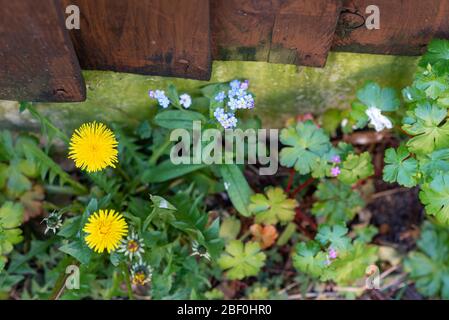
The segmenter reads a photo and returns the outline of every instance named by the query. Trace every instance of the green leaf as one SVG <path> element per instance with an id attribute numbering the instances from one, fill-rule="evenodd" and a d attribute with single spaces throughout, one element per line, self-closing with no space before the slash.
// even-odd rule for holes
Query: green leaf
<path id="1" fill-rule="evenodd" d="M 318 232 L 315 238 L 318 241 L 324 246 L 330 245 L 331 247 L 339 252 L 339 254 L 346 251 L 350 248 L 351 244 L 350 238 L 346 236 L 348 231 L 348 229 L 343 225 L 339 225 L 337 224 L 332 226 L 328 225 L 321 225 L 318 230 Z"/>
<path id="2" fill-rule="evenodd" d="M 382 88 L 376 83 L 372 82 L 368 82 L 364 87 L 357 91 L 356 97 L 368 108 L 375 107 L 383 111 L 396 111 L 400 104 L 397 94 L 395 90 L 391 88 Z"/>
<path id="3" fill-rule="evenodd" d="M 345 160 L 342 164 L 341 168 L 341 172 L 338 177 L 339 180 L 346 184 L 353 184 L 362 179 L 364 179 L 374 174 L 374 170 L 373 166 L 371 162 L 371 156 L 369 152 L 365 152 L 359 155 L 350 154 Z"/>
<path id="4" fill-rule="evenodd" d="M 83 264 L 88 264 L 90 261 L 92 252 L 82 240 L 75 240 L 77 241 L 70 242 L 60 247 L 59 250 L 73 257 Z"/>
<path id="5" fill-rule="evenodd" d="M 415 80 L 413 84 L 417 89 L 424 93 L 426 97 L 434 100 L 444 95 L 449 88 L 447 82 L 447 76 L 441 76 L 429 65 L 425 71 L 416 75 Z"/>
<path id="6" fill-rule="evenodd" d="M 143 172 L 142 181 L 146 183 L 158 183 L 167 181 L 178 178 L 206 167 L 208 166 L 204 164 L 182 164 L 176 165 L 171 162 L 171 160 L 166 160 L 158 165 Z"/>
<path id="7" fill-rule="evenodd" d="M 325 155 L 331 148 L 329 136 L 324 133 L 323 129 L 320 129 L 311 121 L 297 123 L 296 127 L 292 126 L 281 130 L 280 140 L 286 147 L 282 148 L 280 155 L 280 161 L 283 166 L 289 167 L 293 167 L 301 174 L 308 174 L 317 166 L 319 158 Z"/>
<path id="8" fill-rule="evenodd" d="M 22 232 L 19 228 L 22 223 L 23 219 L 24 210 L 23 206 L 19 203 L 15 203 L 8 201 L 3 204 L 0 208 L 0 259 L 5 260 L 7 258 L 2 258 L 2 256 L 10 253 L 13 249 L 13 245 L 20 243 L 23 239 Z"/>
<path id="9" fill-rule="evenodd" d="M 449 174 L 447 173 L 445 174 L 436 176 L 430 183 L 426 183 L 422 185 L 422 189 L 419 194 L 420 201 L 425 205 L 425 209 L 427 214 L 435 216 L 437 220 L 444 224 L 449 225 Z"/>
<path id="10" fill-rule="evenodd" d="M 284 223 L 292 221 L 295 215 L 295 208 L 299 205 L 295 199 L 288 199 L 281 187 L 269 187 L 266 191 L 266 195 L 262 194 L 256 194 L 250 197 L 251 202 L 249 206 L 249 211 L 255 215 L 255 223 L 274 224 L 279 222 Z"/>
<path id="11" fill-rule="evenodd" d="M 383 177 L 384 181 L 394 183 L 392 182 L 396 182 L 403 186 L 407 187 L 411 187 L 416 186 L 417 182 L 418 166 L 418 162 L 413 158 L 409 158 L 410 154 L 405 146 L 401 145 L 397 150 L 390 148 L 386 150 L 385 155 L 385 164 L 383 172 Z"/>
<path id="12" fill-rule="evenodd" d="M 409 253 L 404 262 L 404 270 L 409 273 L 409 277 L 413 280 L 418 291 L 426 297 L 440 297 L 444 299 L 449 299 L 449 229 L 426 222 L 423 226 L 420 238 L 417 242 L 418 249 Z"/>
<path id="13" fill-rule="evenodd" d="M 200 113 L 194 111 L 182 110 L 166 110 L 168 111 L 163 111 L 159 113 L 155 116 L 155 123 L 161 127 L 168 129 L 188 129 L 193 130 L 193 121 L 201 121 L 203 124 L 207 119 Z"/>
<path id="14" fill-rule="evenodd" d="M 359 280 L 365 278 L 365 272 L 367 268 L 378 260 L 377 251 L 378 251 L 378 247 L 370 245 L 366 245 L 361 242 L 355 242 L 351 250 L 349 250 L 344 254 L 331 263 L 322 278 L 322 280 L 326 280 L 331 279 L 339 285 L 350 285 Z"/>
<path id="15" fill-rule="evenodd" d="M 281 235 L 279 237 L 276 244 L 278 246 L 282 246 L 286 244 L 295 233 L 297 228 L 297 225 L 293 222 L 289 223 L 288 223 Z"/>
<path id="16" fill-rule="evenodd" d="M 419 159 L 418 157 L 420 170 L 426 179 L 430 178 L 433 179 L 438 175 L 449 171 L 449 149 L 443 149 L 432 152 L 431 154 L 422 155 Z"/>
<path id="17" fill-rule="evenodd" d="M 245 177 L 237 165 L 231 164 L 229 165 L 220 165 L 219 168 L 224 181 L 224 185 L 227 192 L 232 203 L 239 213 L 246 217 L 250 217 L 251 213 L 248 209 L 252 192 Z"/>
<path id="18" fill-rule="evenodd" d="M 444 148 L 449 146 L 449 123 L 445 119 L 447 115 L 447 111 L 429 103 L 421 104 L 415 109 L 414 113 L 416 117 L 413 123 L 403 125 L 403 130 L 414 137 L 409 140 L 406 144 L 411 153 L 429 154 L 436 149 Z"/>
<path id="19" fill-rule="evenodd" d="M 226 275 L 228 279 L 232 280 L 236 279 L 240 280 L 246 277 L 257 275 L 261 268 L 263 267 L 266 257 L 264 253 L 260 251 L 260 247 L 258 243 L 254 242 L 249 242 L 245 244 L 239 240 L 232 240 L 226 247 L 225 252 L 218 260 L 218 264 L 223 270 L 227 270 Z"/>
<path id="20" fill-rule="evenodd" d="M 317 200 L 313 205 L 312 210 L 313 214 L 320 217 L 322 216 L 326 218 L 326 222 L 331 224 L 336 223 L 349 221 L 353 219 L 360 208 L 364 207 L 364 202 L 359 193 L 347 185 L 345 185 L 337 181 L 325 180 L 318 185 L 317 190 L 314 195 Z"/>
<path id="21" fill-rule="evenodd" d="M 293 255 L 293 264 L 295 268 L 302 272 L 309 274 L 313 277 L 320 277 L 325 267 L 326 258 L 326 254 L 320 250 L 319 244 L 314 241 L 309 241 L 307 242 L 302 242 L 297 245 L 295 249 L 295 253 Z"/>
<path id="22" fill-rule="evenodd" d="M 220 237 L 224 239 L 227 243 L 228 241 L 236 239 L 241 229 L 241 224 L 240 220 L 234 217 L 230 216 L 225 218 L 224 218 L 221 224 L 219 233 Z"/>
<path id="23" fill-rule="evenodd" d="M 434 39 L 428 44 L 426 53 L 424 54 L 419 62 L 419 66 L 426 68 L 429 64 L 438 68 L 445 72 L 449 71 L 449 42 L 446 40 L 438 39 Z"/>

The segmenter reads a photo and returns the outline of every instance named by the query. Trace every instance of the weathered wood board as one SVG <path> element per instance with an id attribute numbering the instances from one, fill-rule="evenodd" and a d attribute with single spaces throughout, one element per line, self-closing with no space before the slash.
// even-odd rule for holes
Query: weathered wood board
<path id="1" fill-rule="evenodd" d="M 50 0 L 44 0 L 40 1 L 30 0 L 13 1 L 9 0 L 0 0 L 0 99 L 5 99 L 29 101 L 83 101 L 85 97 L 85 88 L 78 62 L 69 37 L 64 25 L 62 10 L 58 1 Z"/>
<path id="2" fill-rule="evenodd" d="M 344 0 L 342 12 L 332 46 L 332 50 L 353 52 L 402 55 L 418 55 L 424 52 L 429 41 L 434 37 L 449 38 L 449 0 L 400 0 L 396 1 L 388 0 Z M 366 12 L 366 8 L 373 4 L 378 6 L 380 15 L 380 28 L 369 30 L 365 24 L 365 19 L 371 14 Z"/>
<path id="3" fill-rule="evenodd" d="M 211 73 L 209 18 L 209 0 L 109 0 L 62 0 L 65 5 L 74 4 L 79 6 L 81 13 L 81 24 L 79 30 L 71 30 L 71 34 L 82 68 L 87 69 L 109 70 L 154 75 L 184 77 L 198 79 L 209 79 Z"/>
<path id="4" fill-rule="evenodd" d="M 312 1 L 302 0 L 211 0 L 211 25 L 213 58 L 217 60 L 252 60 L 320 67 L 324 65 L 334 34 L 341 8 L 341 0 L 316 0 Z"/>

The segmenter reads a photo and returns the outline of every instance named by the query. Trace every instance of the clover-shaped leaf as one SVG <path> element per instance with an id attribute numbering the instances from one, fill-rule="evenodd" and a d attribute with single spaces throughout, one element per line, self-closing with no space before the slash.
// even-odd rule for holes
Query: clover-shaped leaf
<path id="1" fill-rule="evenodd" d="M 445 224 L 449 224 L 449 174 L 443 174 L 435 177 L 430 183 L 426 183 L 422 185 L 422 189 L 419 194 L 420 201 L 425 205 L 426 214 L 433 215 L 437 218 L 437 220 Z"/>
<path id="2" fill-rule="evenodd" d="M 257 275 L 261 268 L 263 267 L 266 257 L 264 253 L 260 251 L 260 247 L 258 243 L 254 242 L 249 242 L 245 244 L 239 240 L 232 240 L 226 247 L 225 251 L 218 260 L 218 264 L 223 270 L 227 270 L 226 276 L 232 280 L 236 279 L 240 280 L 246 277 Z"/>
<path id="3" fill-rule="evenodd" d="M 345 185 L 337 181 L 323 181 L 318 185 L 317 190 L 314 195 L 317 199 L 312 208 L 312 213 L 317 216 L 322 216 L 326 217 L 326 223 L 335 223 L 352 220 L 359 209 L 364 206 L 364 202 L 359 193 L 347 185 Z"/>
<path id="4" fill-rule="evenodd" d="M 411 152 L 415 153 L 426 154 L 430 153 L 436 149 L 444 148 L 449 146 L 449 123 L 445 119 L 447 115 L 447 110 L 438 107 L 427 102 L 426 103 L 418 105 L 414 112 L 415 119 L 409 117 L 407 121 L 412 123 L 407 123 L 402 126 L 403 130 L 414 137 L 409 140 L 406 145 Z"/>
<path id="5" fill-rule="evenodd" d="M 320 248 L 319 244 L 314 241 L 309 241 L 307 242 L 302 242 L 297 245 L 293 257 L 293 263 L 294 267 L 302 272 L 309 274 L 314 277 L 320 277 L 325 267 L 326 259 L 326 255 Z"/>
<path id="6" fill-rule="evenodd" d="M 367 108 L 374 107 L 379 109 L 383 111 L 394 111 L 398 108 L 400 103 L 396 91 L 392 88 L 381 88 L 377 83 L 373 82 L 368 82 L 364 87 L 357 91 L 357 97 L 363 104 Z"/>
<path id="7" fill-rule="evenodd" d="M 292 126 L 281 130 L 280 140 L 283 144 L 289 146 L 282 149 L 280 155 L 280 160 L 281 164 L 287 167 L 293 167 L 301 174 L 309 174 L 317 164 L 317 160 L 324 155 L 330 150 L 331 146 L 329 138 L 322 129 L 320 129 L 311 121 L 297 123 L 296 127 Z"/>
<path id="8" fill-rule="evenodd" d="M 348 229 L 343 225 L 337 224 L 332 226 L 328 225 L 321 225 L 315 238 L 318 241 L 324 246 L 330 245 L 334 249 L 338 251 L 339 253 L 347 251 L 351 245 L 351 241 L 349 237 L 347 237 Z"/>
<path id="9" fill-rule="evenodd" d="M 266 191 L 266 195 L 262 194 L 254 194 L 250 199 L 249 211 L 254 214 L 256 223 L 275 224 L 278 222 L 285 223 L 293 220 L 295 213 L 295 208 L 298 204 L 295 199 L 288 199 L 287 196 L 280 187 L 269 187 Z"/>
<path id="10" fill-rule="evenodd" d="M 410 158 L 410 154 L 407 148 L 403 144 L 396 149 L 391 148 L 387 149 L 385 153 L 385 162 L 386 164 L 383 171 L 383 177 L 384 181 L 389 182 L 397 182 L 401 185 L 407 187 L 412 187 L 417 184 L 418 162 L 414 158 Z"/>
<path id="11" fill-rule="evenodd" d="M 360 180 L 366 178 L 370 176 L 374 173 L 374 169 L 371 160 L 371 156 L 369 152 L 365 152 L 359 155 L 351 154 L 345 159 L 346 160 L 342 163 L 341 172 L 338 178 L 339 180 L 346 184 L 351 184 L 355 183 Z"/>

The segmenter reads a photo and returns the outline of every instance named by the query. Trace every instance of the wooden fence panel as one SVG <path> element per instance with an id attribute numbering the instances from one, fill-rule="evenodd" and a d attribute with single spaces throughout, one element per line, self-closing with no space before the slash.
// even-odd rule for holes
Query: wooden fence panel
<path id="1" fill-rule="evenodd" d="M 426 46 L 433 37 L 442 37 L 447 38 L 449 34 L 449 0 L 402 0 L 398 1 L 386 0 L 345 0 L 343 5 L 344 9 L 341 15 L 331 50 L 352 52 L 405 55 L 418 55 L 425 51 Z M 366 7 L 372 4 L 378 5 L 380 12 L 380 30 L 368 30 L 364 23 L 367 16 Z"/>
<path id="2" fill-rule="evenodd" d="M 98 0 L 62 0 L 65 5 L 74 4 L 79 6 L 81 13 L 81 23 L 80 30 L 72 30 L 71 35 L 83 69 L 90 69 L 109 70 L 125 72 L 204 79 L 209 79 L 211 70 L 209 31 L 209 0 Z"/>
<path id="3" fill-rule="evenodd" d="M 211 0 L 211 25 L 213 58 L 217 60 L 241 60 L 264 61 L 311 66 L 323 66 L 330 48 L 341 8 L 340 0 L 237 0 Z"/>
<path id="4" fill-rule="evenodd" d="M 1 17 L 0 22 L 0 99 L 10 99 L 28 101 L 81 101 L 85 99 L 85 87 L 77 59 L 74 52 L 69 36 L 64 27 L 63 12 L 59 2 L 52 0 L 44 0 L 40 1 L 30 0 L 15 1 L 7 0 L 0 0 Z"/>

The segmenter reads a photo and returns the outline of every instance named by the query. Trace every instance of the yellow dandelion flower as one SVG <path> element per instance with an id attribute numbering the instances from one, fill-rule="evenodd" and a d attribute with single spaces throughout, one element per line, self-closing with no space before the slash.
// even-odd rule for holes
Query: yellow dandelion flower
<path id="1" fill-rule="evenodd" d="M 102 123 L 92 122 L 94 123 L 86 123 L 74 132 L 71 138 L 69 152 L 69 158 L 74 160 L 76 167 L 80 168 L 89 172 L 94 172 L 102 170 L 108 166 L 115 167 L 115 163 L 118 163 L 117 156 L 118 153 L 117 148 L 118 143 L 115 138 L 114 133 Z"/>
<path id="2" fill-rule="evenodd" d="M 106 249 L 109 253 L 117 248 L 120 244 L 123 237 L 127 235 L 128 227 L 122 215 L 114 210 L 100 210 L 90 216 L 83 230 L 87 235 L 85 238 L 87 245 L 96 252 L 101 253 Z"/>

